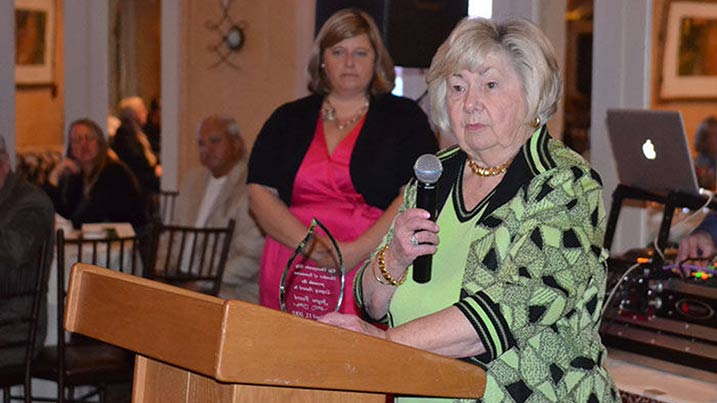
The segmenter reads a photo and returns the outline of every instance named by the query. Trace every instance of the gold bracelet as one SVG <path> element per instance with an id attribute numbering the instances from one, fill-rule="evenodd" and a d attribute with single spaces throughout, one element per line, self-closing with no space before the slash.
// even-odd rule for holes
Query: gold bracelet
<path id="1" fill-rule="evenodd" d="M 389 284 L 395 287 L 402 285 L 406 281 L 407 275 L 407 269 L 403 274 L 401 278 L 398 281 L 394 279 L 388 271 L 386 267 L 385 260 L 385 253 L 388 248 L 386 244 L 378 254 L 378 260 L 377 258 L 378 266 L 379 270 L 380 270 L 383 277 Z"/>
<path id="2" fill-rule="evenodd" d="M 380 276 L 379 275 L 377 271 L 377 265 L 372 265 L 372 270 L 375 280 L 379 283 L 385 285 L 392 285 L 389 283 Z"/>

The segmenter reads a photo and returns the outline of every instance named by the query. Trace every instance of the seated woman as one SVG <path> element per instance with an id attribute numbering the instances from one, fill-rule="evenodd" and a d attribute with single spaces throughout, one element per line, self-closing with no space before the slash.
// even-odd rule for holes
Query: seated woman
<path id="1" fill-rule="evenodd" d="M 129 222 L 134 226 L 136 231 L 146 223 L 145 208 L 141 200 L 139 188 L 136 179 L 126 166 L 114 157 L 110 156 L 108 143 L 101 128 L 91 119 L 80 119 L 71 123 L 69 131 L 69 140 L 66 156 L 50 173 L 45 189 L 52 200 L 56 211 L 62 216 L 72 221 L 74 228 L 80 228 L 83 223 L 112 222 Z"/>
<path id="2" fill-rule="evenodd" d="M 607 353 L 598 333 L 601 306 L 605 292 L 607 251 L 602 247 L 606 221 L 600 180 L 583 158 L 551 137 L 545 124 L 555 113 L 561 93 L 559 70 L 552 46 L 539 29 L 525 20 L 496 21 L 476 18 L 463 20 L 436 53 L 427 76 L 433 120 L 442 132 L 455 134 L 458 146 L 438 153 L 445 170 L 437 183 L 438 221 L 430 221 L 428 211 L 416 208 L 416 183 L 408 184 L 402 209 L 374 256 L 356 276 L 355 296 L 368 319 L 388 324 L 386 332 L 353 316 L 334 313 L 321 317 L 322 321 L 450 357 L 460 358 L 486 369 L 486 387 L 482 402 L 569 402 L 580 403 L 619 402 L 619 393 L 602 365 Z M 432 254 L 432 279 L 422 285 L 412 280 L 414 258 Z M 398 396 L 397 402 L 422 401 Z"/>

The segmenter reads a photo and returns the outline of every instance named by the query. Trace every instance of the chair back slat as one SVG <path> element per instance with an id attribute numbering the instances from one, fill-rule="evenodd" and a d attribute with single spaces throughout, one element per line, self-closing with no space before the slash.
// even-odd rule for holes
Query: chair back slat
<path id="1" fill-rule="evenodd" d="M 176 202 L 178 191 L 163 191 L 165 190 L 157 192 L 154 196 L 156 213 L 154 216 L 155 220 L 164 224 L 169 224 L 173 222 L 174 218 Z"/>
<path id="2" fill-rule="evenodd" d="M 213 234 L 212 238 L 211 249 L 212 247 L 211 254 L 210 266 L 213 267 L 217 264 L 217 251 L 219 247 L 220 235 L 218 234 Z"/>
<path id="3" fill-rule="evenodd" d="M 185 287 L 213 295 L 218 295 L 235 226 L 235 220 L 229 220 L 227 227 L 196 227 L 159 224 L 153 236 L 152 250 L 154 254 L 151 260 L 151 269 L 146 272 L 146 277 L 176 285 Z"/>
<path id="4" fill-rule="evenodd" d="M 32 395 L 31 380 L 32 360 L 36 351 L 35 347 L 40 319 L 41 307 L 47 293 L 47 286 L 52 238 L 48 237 L 40 246 L 39 252 L 36 256 L 35 270 L 17 272 L 0 283 L 0 301 L 17 306 L 23 303 L 23 299 L 31 299 L 26 309 L 15 309 L 0 313 L 3 317 L 0 321 L 0 333 L 8 336 L 13 329 L 17 329 L 19 325 L 27 324 L 25 336 L 15 341 L 10 336 L 0 343 L 0 354 L 7 354 L 9 349 L 23 348 L 23 364 L 18 368 L 23 372 L 11 373 L 6 373 L 7 379 L 0 379 L 0 384 L 4 389 L 5 393 L 9 393 L 8 387 L 18 384 L 23 384 L 23 401 L 30 403 Z"/>
<path id="5" fill-rule="evenodd" d="M 206 250 L 207 244 L 211 238 L 211 234 L 203 233 L 198 236 L 201 240 L 199 251 L 200 255 L 199 265 L 200 269 L 200 276 L 205 276 L 210 275 L 212 266 L 210 260 L 210 265 L 205 265 L 206 259 Z M 195 242 L 194 250 L 197 250 Z M 197 237 L 194 241 L 196 242 Z"/>

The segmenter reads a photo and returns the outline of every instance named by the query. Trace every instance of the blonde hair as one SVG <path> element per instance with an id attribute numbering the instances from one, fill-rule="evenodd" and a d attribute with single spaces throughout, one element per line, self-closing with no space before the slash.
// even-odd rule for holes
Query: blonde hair
<path id="1" fill-rule="evenodd" d="M 130 96 L 124 98 L 119 101 L 118 106 L 119 110 L 121 111 L 128 108 L 133 110 L 137 110 L 142 107 L 146 108 L 145 104 L 142 98 L 138 96 Z"/>
<path id="2" fill-rule="evenodd" d="M 322 67 L 322 61 L 323 51 L 346 39 L 352 38 L 363 34 L 367 35 L 375 53 L 374 72 L 370 87 L 371 94 L 389 93 L 393 88 L 395 77 L 394 64 L 390 55 L 385 47 L 379 31 L 372 17 L 365 12 L 357 9 L 344 9 L 335 13 L 324 23 L 317 36 L 312 47 L 309 63 L 307 68 L 310 78 L 308 88 L 313 94 L 326 95 L 332 90 Z"/>
<path id="3" fill-rule="evenodd" d="M 439 48 L 434 56 L 426 78 L 431 104 L 431 119 L 441 131 L 452 133 L 446 103 L 447 81 L 450 76 L 462 70 L 476 71 L 489 54 L 500 53 L 508 59 L 520 78 L 528 112 L 524 123 L 529 124 L 537 117 L 542 125 L 554 115 L 562 93 L 562 82 L 553 46 L 539 28 L 529 21 L 522 19 L 509 19 L 501 22 L 482 18 L 466 18 L 459 23 L 446 40 Z"/>

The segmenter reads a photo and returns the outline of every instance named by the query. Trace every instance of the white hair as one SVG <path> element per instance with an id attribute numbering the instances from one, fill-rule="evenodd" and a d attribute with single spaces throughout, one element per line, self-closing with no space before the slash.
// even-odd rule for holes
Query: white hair
<path id="1" fill-rule="evenodd" d="M 562 94 L 562 80 L 552 44 L 540 29 L 531 22 L 521 19 L 511 19 L 500 21 L 478 18 L 466 18 L 459 23 L 435 54 L 426 77 L 432 107 L 431 119 L 442 132 L 451 132 L 447 106 L 445 101 L 448 88 L 448 77 L 463 69 L 474 71 L 490 53 L 500 53 L 512 63 L 520 79 L 524 97 L 528 110 L 523 122 L 527 124 L 537 117 L 542 124 L 548 121 L 554 114 Z"/>

